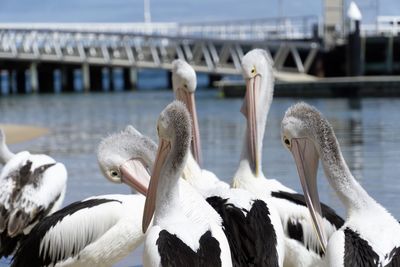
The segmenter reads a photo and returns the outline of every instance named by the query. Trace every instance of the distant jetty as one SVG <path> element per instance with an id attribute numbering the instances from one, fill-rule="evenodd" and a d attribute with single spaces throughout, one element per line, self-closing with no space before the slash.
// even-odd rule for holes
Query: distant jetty
<path id="1" fill-rule="evenodd" d="M 306 97 L 310 98 L 317 97 L 383 97 L 400 96 L 400 76 L 358 76 L 354 77 L 342 77 L 320 78 L 315 77 L 306 79 L 295 79 L 295 77 L 290 81 L 277 80 L 275 85 L 274 96 L 277 97 Z M 222 92 L 224 97 L 230 98 L 235 97 L 243 97 L 245 93 L 245 85 L 243 81 L 235 81 L 223 80 L 215 83 L 215 85 Z"/>

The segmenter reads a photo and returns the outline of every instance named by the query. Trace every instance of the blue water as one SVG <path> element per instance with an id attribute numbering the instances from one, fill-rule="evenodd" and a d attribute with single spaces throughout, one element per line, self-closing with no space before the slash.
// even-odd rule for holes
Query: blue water
<path id="1" fill-rule="evenodd" d="M 50 128 L 51 134 L 32 141 L 11 146 L 12 151 L 29 150 L 35 153 L 47 153 L 65 164 L 69 172 L 68 188 L 64 205 L 93 195 L 113 193 L 129 193 L 129 189 L 122 185 L 111 184 L 102 177 L 96 162 L 96 148 L 101 138 L 112 132 L 119 131 L 128 124 L 132 124 L 143 133 L 156 140 L 155 124 L 160 111 L 172 100 L 172 92 L 164 91 L 142 91 L 125 93 L 49 95 L 32 95 L 0 97 L 1 123 L 31 124 Z M 322 111 L 331 122 L 336 132 L 346 160 L 352 172 L 371 195 L 398 218 L 400 218 L 399 194 L 400 128 L 399 120 L 400 108 L 400 99 L 392 98 L 350 100 L 346 99 L 312 99 L 307 101 Z M 239 110 L 242 103 L 241 99 L 222 99 L 216 91 L 200 90 L 197 95 L 197 103 L 203 150 L 205 168 L 213 171 L 224 180 L 229 181 L 234 173 L 238 163 L 244 131 L 245 121 Z M 300 191 L 300 186 L 292 157 L 283 147 L 280 140 L 280 123 L 286 109 L 300 99 L 278 98 L 273 101 L 268 120 L 263 151 L 263 169 L 267 177 L 276 178 L 288 186 Z M 343 208 L 321 172 L 319 172 L 319 190 L 322 200 L 336 209 L 343 215 Z M 139 249 L 117 266 L 133 266 L 141 263 L 141 250 Z"/>
<path id="2" fill-rule="evenodd" d="M 284 16 L 292 16 L 315 15 L 321 17 L 324 4 L 324 0 L 274 0 L 270 1 L 260 0 L 247 1 L 239 0 L 216 0 L 189 1 L 183 0 L 150 0 L 152 20 L 159 22 L 190 22 L 244 19 Z M 65 1 L 43 0 L 39 1 L 29 0 L 1 0 L 0 5 L 0 22 L 139 22 L 143 21 L 143 0 L 71 0 Z M 387 15 L 398 16 L 400 11 L 400 0 L 356 0 L 363 15 L 363 22 L 373 22 L 376 15 Z M 350 1 L 344 0 L 346 8 Z"/>

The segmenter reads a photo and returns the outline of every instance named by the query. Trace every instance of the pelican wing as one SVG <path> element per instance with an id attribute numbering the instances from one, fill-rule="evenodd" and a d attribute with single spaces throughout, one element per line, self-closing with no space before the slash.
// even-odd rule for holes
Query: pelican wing
<path id="1" fill-rule="evenodd" d="M 46 217 L 35 226 L 27 237 L 23 240 L 14 257 L 12 266 L 46 266 L 67 260 L 76 257 L 85 248 L 96 241 L 115 225 L 124 213 L 123 204 L 120 200 L 111 198 L 101 197 L 88 199 L 83 201 L 75 202 L 58 211 L 51 215 Z"/>
<path id="2" fill-rule="evenodd" d="M 388 257 L 389 263 L 384 267 L 393 267 L 400 266 L 400 247 L 395 247 L 391 252 Z"/>
<path id="3" fill-rule="evenodd" d="M 163 230 L 159 233 L 159 237 L 157 241 L 158 249 L 161 260 L 161 266 L 222 266 L 221 257 L 221 250 L 220 245 L 217 239 L 213 237 L 210 230 L 203 234 L 199 240 L 199 247 L 197 251 L 194 251 L 174 234 L 170 234 L 167 230 Z"/>
<path id="4" fill-rule="evenodd" d="M 272 192 L 271 195 L 274 201 L 280 211 L 285 211 L 285 214 L 283 224 L 286 234 L 291 238 L 303 243 L 307 249 L 312 250 L 318 254 L 322 255 L 323 253 L 322 249 L 319 244 L 317 237 L 314 232 L 311 220 L 308 212 L 307 207 L 304 196 L 302 194 L 279 191 L 277 192 Z M 331 208 L 321 202 L 323 221 L 325 225 L 324 229 L 328 238 L 335 231 L 343 226 L 344 220 Z M 293 204 L 300 205 L 297 207 L 293 207 L 289 209 L 279 205 L 278 200 L 286 200 Z M 304 209 L 300 208 L 304 206 Z"/>
<path id="5" fill-rule="evenodd" d="M 56 209 L 55 204 L 60 205 L 65 191 L 67 177 L 67 173 L 63 164 L 55 162 L 53 159 L 44 155 L 30 155 L 29 153 L 19 159 L 19 161 L 13 159 L 9 162 L 11 166 L 6 166 L 2 172 L 0 184 L 2 191 L 0 198 L 0 232 L 7 231 L 8 235 L 12 237 L 22 233 L 27 227 L 39 220 L 48 214 L 53 208 Z"/>
<path id="6" fill-rule="evenodd" d="M 219 213 L 223 221 L 223 228 L 229 243 L 231 250 L 233 265 L 240 266 L 278 266 L 278 257 L 276 248 L 277 240 L 275 231 L 269 216 L 270 212 L 265 202 L 257 199 L 252 201 L 250 211 L 228 202 L 228 199 L 224 199 L 218 196 L 214 196 L 206 199 L 209 204 Z"/>
<path id="7" fill-rule="evenodd" d="M 379 260 L 379 256 L 373 249 L 369 243 L 365 240 L 355 231 L 347 227 L 344 231 L 344 237 L 345 235 L 344 243 L 345 253 L 344 258 L 345 266 L 378 266 Z"/>

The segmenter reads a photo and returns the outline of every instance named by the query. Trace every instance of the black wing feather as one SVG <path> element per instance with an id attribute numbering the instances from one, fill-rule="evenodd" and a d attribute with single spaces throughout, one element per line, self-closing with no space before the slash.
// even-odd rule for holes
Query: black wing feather
<path id="1" fill-rule="evenodd" d="M 391 252 L 389 255 L 390 261 L 385 267 L 399 267 L 400 265 L 400 247 L 395 247 Z"/>
<path id="2" fill-rule="evenodd" d="M 65 217 L 83 209 L 88 208 L 106 203 L 115 201 L 120 202 L 121 201 L 110 199 L 91 199 L 89 200 L 75 202 L 69 205 L 47 217 L 43 218 L 31 231 L 29 235 L 25 237 L 21 240 L 21 244 L 13 258 L 12 267 L 23 267 L 27 266 L 34 267 L 46 266 L 52 264 L 52 258 L 48 251 L 44 251 L 40 256 L 40 243 L 48 231 Z M 80 252 L 74 250 L 72 255 L 66 255 L 62 256 L 61 250 L 58 254 L 56 261 L 61 261 L 78 254 Z"/>
<path id="3" fill-rule="evenodd" d="M 338 229 L 343 226 L 344 222 L 343 218 L 342 218 L 331 208 L 327 205 L 321 202 L 322 216 L 325 218 Z M 279 192 L 272 192 L 270 196 L 283 199 L 285 199 L 296 204 L 301 205 L 307 207 L 306 202 L 304 196 L 304 195 L 296 193 L 292 193 L 281 191 L 277 191 Z"/>
<path id="4" fill-rule="evenodd" d="M 6 232 L 4 232 L 0 234 L 0 258 L 9 256 L 15 252 L 19 243 L 19 242 L 23 236 L 22 234 L 18 235 L 14 237 L 10 237 Z"/>
<path id="5" fill-rule="evenodd" d="M 361 266 L 366 267 L 374 267 L 378 266 L 379 258 L 378 254 L 371 247 L 366 240 L 362 239 L 358 233 L 347 227 L 344 231 L 345 237 L 345 245 L 344 266 L 347 267 Z"/>
<path id="6" fill-rule="evenodd" d="M 175 234 L 171 234 L 165 230 L 159 232 L 159 237 L 156 242 L 161 259 L 161 266 L 166 267 L 177 267 L 186 266 L 190 267 L 211 266 L 221 266 L 221 258 L 220 260 L 221 251 L 218 241 L 212 236 L 210 231 L 208 231 L 202 235 L 199 241 L 200 246 L 197 252 L 195 252 L 188 246 L 178 238 Z"/>
<path id="7" fill-rule="evenodd" d="M 229 244 L 231 252 L 233 266 L 278 266 L 278 257 L 276 249 L 276 235 L 273 226 L 269 217 L 270 213 L 266 203 L 260 200 L 255 200 L 249 212 L 239 208 L 227 202 L 227 200 L 217 196 L 213 196 L 206 199 L 209 204 L 219 213 L 223 221 L 223 228 Z"/>

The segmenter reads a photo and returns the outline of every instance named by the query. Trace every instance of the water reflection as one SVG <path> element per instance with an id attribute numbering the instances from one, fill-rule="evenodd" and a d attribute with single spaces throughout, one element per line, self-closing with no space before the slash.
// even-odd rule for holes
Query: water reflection
<path id="1" fill-rule="evenodd" d="M 66 165 L 69 173 L 68 189 L 65 204 L 93 195 L 112 193 L 129 193 L 129 189 L 122 186 L 110 184 L 100 175 L 95 156 L 97 144 L 107 134 L 123 129 L 127 124 L 132 124 L 143 133 L 155 139 L 155 123 L 160 112 L 172 99 L 172 93 L 168 91 L 162 92 L 144 92 L 109 94 L 37 95 L 0 97 L 1 123 L 14 123 L 31 124 L 51 128 L 51 134 L 33 141 L 11 146 L 12 151 L 28 149 L 34 152 L 43 152 L 49 154 Z M 317 107 L 332 123 L 342 148 L 344 156 L 353 174 L 361 182 L 368 192 L 398 218 L 400 218 L 400 208 L 397 204 L 400 185 L 397 181 L 400 156 L 400 129 L 398 121 L 400 106 L 400 99 L 364 99 L 360 100 L 334 99 L 314 99 L 306 101 Z M 198 111 L 205 167 L 213 171 L 220 177 L 229 181 L 234 173 L 239 160 L 245 123 L 244 117 L 239 112 L 242 103 L 240 99 L 220 99 L 216 92 L 204 91 L 198 94 Z M 296 99 L 283 98 L 274 100 L 268 119 L 264 142 L 263 157 L 263 168 L 267 177 L 278 179 L 288 186 L 301 191 L 295 166 L 290 154 L 283 147 L 280 140 L 280 123 L 286 109 L 297 101 Z M 342 206 L 328 184 L 320 169 L 319 189 L 322 199 L 343 214 Z M 140 251 L 137 251 L 135 261 L 131 257 L 120 266 L 140 262 Z"/>

